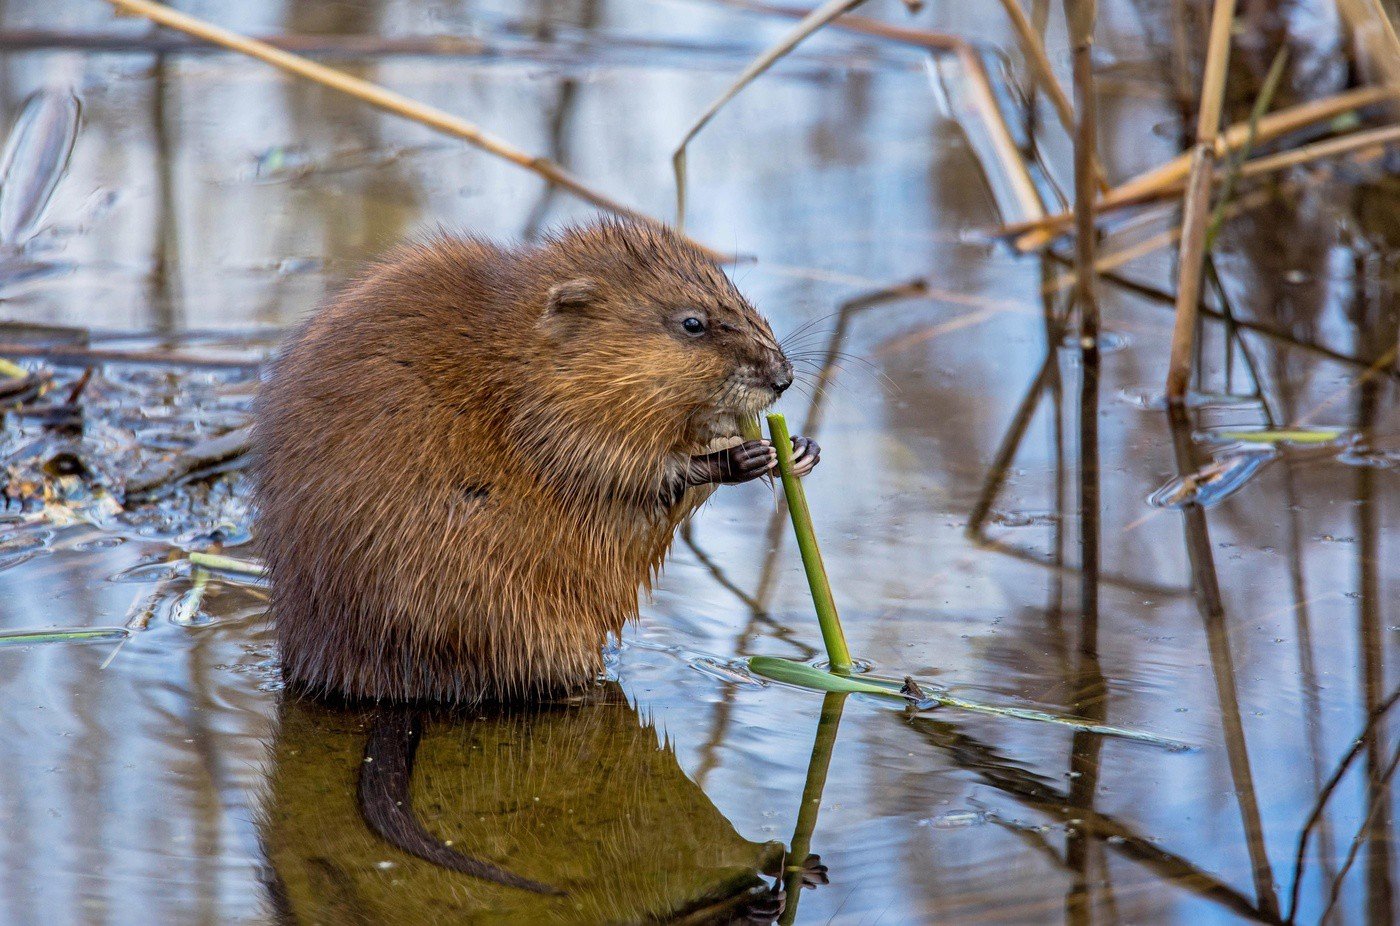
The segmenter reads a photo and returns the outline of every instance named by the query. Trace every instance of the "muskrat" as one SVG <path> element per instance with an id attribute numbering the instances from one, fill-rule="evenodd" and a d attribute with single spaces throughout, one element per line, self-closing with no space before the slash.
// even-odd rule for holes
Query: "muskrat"
<path id="1" fill-rule="evenodd" d="M 260 541 L 272 583 L 272 610 L 285 678 L 304 692 L 357 699 L 467 703 L 526 699 L 584 686 L 600 675 L 604 642 L 638 614 L 638 596 L 659 571 L 678 525 L 720 484 L 740 483 L 774 472 L 777 457 L 769 441 L 739 439 L 740 420 L 766 409 L 792 384 L 793 368 L 764 320 L 707 254 L 663 226 L 604 220 L 551 233 L 537 245 L 508 248 L 479 238 L 442 236 L 398 249 L 334 298 L 292 337 L 260 392 L 255 427 Z M 814 442 L 798 436 L 793 449 L 797 474 L 809 473 L 821 453 Z"/>

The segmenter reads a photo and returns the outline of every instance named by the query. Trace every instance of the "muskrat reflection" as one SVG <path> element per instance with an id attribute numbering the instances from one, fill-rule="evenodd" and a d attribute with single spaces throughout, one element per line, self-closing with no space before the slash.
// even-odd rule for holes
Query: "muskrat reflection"
<path id="1" fill-rule="evenodd" d="M 583 923 L 684 922 L 688 923 L 771 922 L 781 910 L 782 898 L 759 874 L 779 874 L 783 845 L 744 840 L 679 766 L 672 750 L 613 686 L 604 686 L 580 701 L 499 711 L 442 711 L 349 709 L 289 698 L 281 705 L 261 826 L 272 912 L 283 922 L 372 923 L 458 922 Z"/>

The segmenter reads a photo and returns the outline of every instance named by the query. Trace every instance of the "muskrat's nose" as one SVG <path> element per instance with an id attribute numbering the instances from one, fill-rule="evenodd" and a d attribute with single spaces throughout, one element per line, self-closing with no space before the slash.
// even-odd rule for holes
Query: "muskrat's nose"
<path id="1" fill-rule="evenodd" d="M 773 389 L 780 395 L 791 386 L 794 378 L 792 365 L 786 358 L 782 358 L 773 377 L 772 384 Z"/>

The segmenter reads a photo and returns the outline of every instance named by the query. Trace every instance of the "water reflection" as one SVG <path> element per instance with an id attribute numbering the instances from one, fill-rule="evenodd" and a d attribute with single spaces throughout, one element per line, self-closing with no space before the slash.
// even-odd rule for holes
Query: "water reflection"
<path id="1" fill-rule="evenodd" d="M 479 921 L 486 910 L 494 922 L 726 922 L 777 911 L 762 872 L 776 873 L 783 854 L 781 844 L 746 841 L 681 769 L 666 738 L 612 684 L 577 703 L 514 711 L 402 716 L 333 708 L 287 698 L 279 709 L 259 829 L 266 859 L 269 903 L 286 922 L 382 922 Z M 558 895 L 468 876 L 449 860 L 459 852 L 562 892 Z M 386 816 L 410 813 L 425 832 L 421 838 L 399 829 L 390 844 Z M 396 733 L 410 723 L 415 729 L 413 751 L 404 756 Z M 411 782 L 385 782 L 405 770 Z"/>

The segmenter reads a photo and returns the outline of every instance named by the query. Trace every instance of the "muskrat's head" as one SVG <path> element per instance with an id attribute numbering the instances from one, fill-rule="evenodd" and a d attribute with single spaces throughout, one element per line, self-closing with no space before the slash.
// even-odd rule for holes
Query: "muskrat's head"
<path id="1" fill-rule="evenodd" d="M 595 224 L 572 228 L 548 239 L 542 252 L 551 280 L 541 325 L 562 371 L 592 382 L 592 387 L 633 408 L 643 405 L 684 416 L 698 431 L 714 436 L 737 434 L 739 419 L 765 410 L 793 383 L 793 369 L 766 322 L 706 253 L 665 227 L 605 219 Z"/>

